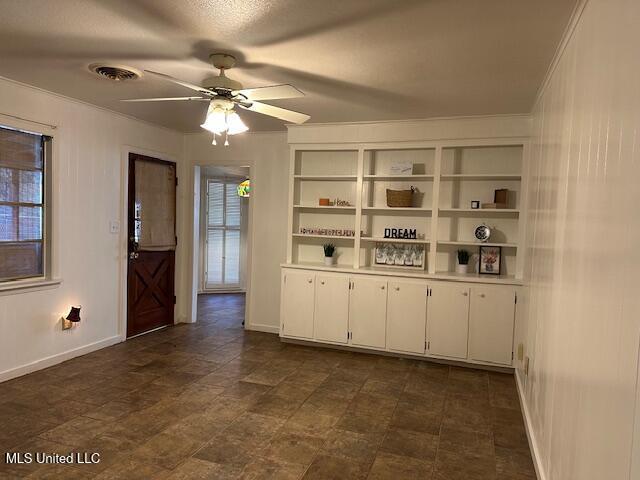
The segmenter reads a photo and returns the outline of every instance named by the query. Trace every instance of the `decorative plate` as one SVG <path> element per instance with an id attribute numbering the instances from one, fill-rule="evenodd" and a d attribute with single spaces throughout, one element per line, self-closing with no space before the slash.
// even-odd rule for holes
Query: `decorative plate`
<path id="1" fill-rule="evenodd" d="M 486 225 L 484 224 L 480 224 L 482 225 L 477 226 L 474 233 L 476 239 L 482 242 L 486 242 L 489 240 L 491 232 L 490 228 Z"/>

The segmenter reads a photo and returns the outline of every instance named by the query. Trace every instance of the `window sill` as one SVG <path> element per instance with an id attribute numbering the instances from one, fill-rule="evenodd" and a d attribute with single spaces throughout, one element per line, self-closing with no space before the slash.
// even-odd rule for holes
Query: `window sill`
<path id="1" fill-rule="evenodd" d="M 56 288 L 64 281 L 61 279 L 30 279 L 28 280 L 23 280 L 1 283 L 0 284 L 0 296 L 24 293 L 34 291 Z"/>

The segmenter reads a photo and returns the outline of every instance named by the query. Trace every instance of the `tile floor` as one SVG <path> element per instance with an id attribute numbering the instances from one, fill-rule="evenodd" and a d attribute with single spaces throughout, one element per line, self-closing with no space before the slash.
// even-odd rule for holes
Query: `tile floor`
<path id="1" fill-rule="evenodd" d="M 275 335 L 243 331 L 241 324 L 245 300 L 241 294 L 201 296 L 198 324 L 180 325 L 80 357 L 51 368 L 0 384 L 0 478 L 103 479 L 360 479 L 515 480 L 535 478 L 512 375 L 438 365 L 434 363 L 284 344 Z M 4 458 L 7 451 L 60 453 L 77 452 L 100 452 L 101 463 L 80 465 L 7 465 Z"/>

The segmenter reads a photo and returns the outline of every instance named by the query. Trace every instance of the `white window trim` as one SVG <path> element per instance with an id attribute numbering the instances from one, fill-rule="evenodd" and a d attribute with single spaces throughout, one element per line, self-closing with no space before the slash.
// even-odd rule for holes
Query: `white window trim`
<path id="1" fill-rule="evenodd" d="M 56 181 L 58 169 L 56 160 L 58 149 L 56 133 L 57 127 L 44 124 L 6 115 L 0 113 L 0 126 L 46 136 L 51 137 L 50 147 L 45 154 L 45 199 L 44 213 L 45 221 L 43 241 L 44 251 L 44 276 L 13 280 L 0 282 L 0 296 L 24 293 L 34 291 L 56 288 L 63 283 L 63 279 L 59 276 L 58 270 L 57 231 L 56 226 L 59 212 L 57 203 L 59 186 Z"/>

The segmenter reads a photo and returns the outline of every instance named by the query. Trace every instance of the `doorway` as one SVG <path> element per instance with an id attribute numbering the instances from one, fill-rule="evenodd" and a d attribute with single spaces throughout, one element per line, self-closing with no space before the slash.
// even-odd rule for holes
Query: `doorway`
<path id="1" fill-rule="evenodd" d="M 249 167 L 216 167 L 210 166 L 201 168 L 201 226 L 200 293 L 216 293 L 245 292 L 246 281 L 248 225 L 249 192 L 246 188 L 238 187 L 249 179 Z"/>
<path id="2" fill-rule="evenodd" d="M 129 157 L 128 198 L 127 202 L 128 216 L 127 310 L 127 338 L 174 324 L 175 290 L 175 251 L 177 240 L 175 227 L 176 213 L 176 167 L 174 163 L 130 152 Z"/>

